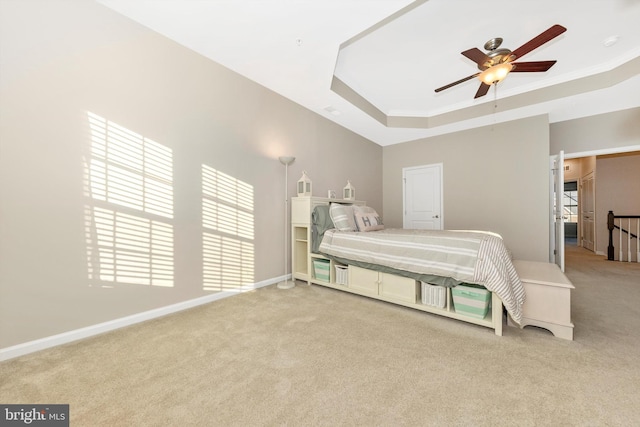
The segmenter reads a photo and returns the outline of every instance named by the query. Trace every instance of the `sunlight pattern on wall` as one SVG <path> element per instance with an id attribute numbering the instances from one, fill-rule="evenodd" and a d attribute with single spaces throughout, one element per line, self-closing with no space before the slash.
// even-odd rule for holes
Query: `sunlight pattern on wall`
<path id="1" fill-rule="evenodd" d="M 172 151 L 166 147 L 90 112 L 88 116 L 91 138 L 90 154 L 85 158 L 85 194 L 92 202 L 85 208 L 85 223 L 89 279 L 105 286 L 115 283 L 126 283 L 159 286 L 173 286 L 174 277 L 173 216 L 173 160 Z"/>
<path id="2" fill-rule="evenodd" d="M 202 165 L 202 224 L 204 228 L 203 237 L 203 289 L 220 291 L 240 288 L 254 283 L 254 227 L 253 190 L 252 186 L 214 169 L 206 165 Z"/>
<path id="3" fill-rule="evenodd" d="M 91 131 L 91 155 L 89 171 L 89 190 L 92 198 L 173 219 L 172 154 L 170 149 L 89 112 L 89 120 Z"/>
<path id="4" fill-rule="evenodd" d="M 86 217 L 90 219 L 86 228 L 92 232 L 90 241 L 94 244 L 88 245 L 89 267 L 90 278 L 98 278 L 102 281 L 140 284 L 144 285 L 167 286 L 173 286 L 173 231 L 172 226 L 161 222 L 119 212 L 114 210 L 95 207 L 87 207 Z M 93 266 L 99 266 L 96 272 Z"/>

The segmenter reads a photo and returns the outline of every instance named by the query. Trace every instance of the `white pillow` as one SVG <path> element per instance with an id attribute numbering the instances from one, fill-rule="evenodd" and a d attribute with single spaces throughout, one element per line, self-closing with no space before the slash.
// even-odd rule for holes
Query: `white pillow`
<path id="1" fill-rule="evenodd" d="M 376 212 L 374 208 L 367 206 L 354 206 L 354 216 L 356 224 L 358 231 L 373 231 L 380 230 L 384 229 L 383 221 L 379 214 Z"/>
<path id="2" fill-rule="evenodd" d="M 354 215 L 356 212 L 365 213 L 373 213 L 377 215 L 377 213 L 373 207 L 367 206 L 354 205 L 353 207 L 354 209 Z"/>
<path id="3" fill-rule="evenodd" d="M 353 205 L 347 205 L 335 203 L 331 203 L 329 212 L 332 220 L 336 229 L 340 231 L 357 231 L 356 222 L 355 224 Z"/>

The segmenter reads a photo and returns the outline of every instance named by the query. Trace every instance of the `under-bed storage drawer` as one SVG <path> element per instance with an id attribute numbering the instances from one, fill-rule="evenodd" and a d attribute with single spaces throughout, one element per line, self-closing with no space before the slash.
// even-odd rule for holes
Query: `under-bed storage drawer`
<path id="1" fill-rule="evenodd" d="M 413 279 L 408 278 L 357 267 L 353 266 L 348 267 L 349 274 L 348 287 L 363 293 L 376 295 L 402 302 L 416 303 L 417 293 L 417 282 Z"/>
<path id="2" fill-rule="evenodd" d="M 378 295 L 379 273 L 375 271 L 352 266 L 348 266 L 348 287 L 355 290 L 371 294 Z"/>
<path id="3" fill-rule="evenodd" d="M 382 296 L 405 302 L 416 303 L 417 284 L 416 280 L 409 278 L 384 273 L 380 273 L 380 277 L 379 294 Z"/>

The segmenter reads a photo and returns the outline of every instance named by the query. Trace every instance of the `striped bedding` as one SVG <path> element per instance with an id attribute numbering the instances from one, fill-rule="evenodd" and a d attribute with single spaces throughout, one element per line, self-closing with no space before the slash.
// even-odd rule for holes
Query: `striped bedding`
<path id="1" fill-rule="evenodd" d="M 328 255 L 354 261 L 364 262 L 416 273 L 451 277 L 462 282 L 482 285 L 499 296 L 514 321 L 520 323 L 522 316 L 521 308 L 525 298 L 524 289 L 512 263 L 510 255 L 499 235 L 487 232 L 471 231 L 387 229 L 370 232 L 342 232 L 332 229 L 325 232 L 319 250 Z"/>

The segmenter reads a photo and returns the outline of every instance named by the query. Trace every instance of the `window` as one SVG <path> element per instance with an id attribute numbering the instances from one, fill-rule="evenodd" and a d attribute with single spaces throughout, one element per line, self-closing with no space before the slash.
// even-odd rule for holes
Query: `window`
<path id="1" fill-rule="evenodd" d="M 564 210 L 563 214 L 564 222 L 577 223 L 578 221 L 578 199 L 577 182 L 574 181 L 570 182 L 566 182 L 564 185 L 564 189 L 563 200 Z"/>
<path id="2" fill-rule="evenodd" d="M 174 281 L 173 180 L 172 151 L 164 146 L 90 112 L 88 118 L 91 137 L 90 151 L 85 160 L 85 195 L 89 199 L 85 211 L 85 227 L 89 280 L 103 286 L 124 283 L 159 286 L 173 286 Z"/>
<path id="3" fill-rule="evenodd" d="M 236 290 L 253 283 L 254 279 L 254 229 L 253 190 L 252 186 L 214 169 L 206 165 L 202 165 L 202 225 L 204 229 L 202 245 L 203 255 L 203 286 L 205 290 Z"/>

